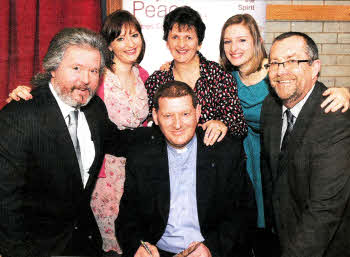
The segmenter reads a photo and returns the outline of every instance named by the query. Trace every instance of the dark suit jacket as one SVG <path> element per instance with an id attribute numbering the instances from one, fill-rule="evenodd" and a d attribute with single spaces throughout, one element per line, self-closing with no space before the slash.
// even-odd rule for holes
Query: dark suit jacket
<path id="1" fill-rule="evenodd" d="M 217 143 L 212 147 L 206 147 L 202 141 L 203 133 L 198 133 L 197 161 L 197 201 L 198 215 L 201 232 L 205 240 L 204 244 L 209 248 L 213 256 L 247 256 L 247 250 L 243 247 L 247 242 L 247 232 L 250 227 L 255 227 L 256 221 L 256 206 L 251 184 L 247 175 L 243 153 L 242 142 L 238 139 L 231 139 L 227 137 L 221 143 Z M 119 215 L 116 221 L 117 238 L 121 245 L 125 256 L 133 256 L 140 245 L 140 239 L 147 241 L 155 245 L 161 237 L 166 227 L 169 214 L 170 202 L 170 184 L 166 141 L 157 127 L 149 129 L 139 129 L 133 143 L 129 145 L 129 150 L 127 154 L 126 177 L 124 192 L 120 205 Z"/>
<path id="2" fill-rule="evenodd" d="M 266 216 L 267 223 L 271 226 L 274 224 L 279 236 L 282 247 L 283 256 L 307 257 L 332 256 L 350 256 L 350 111 L 344 114 L 339 112 L 326 114 L 320 105 L 324 98 L 321 93 L 327 88 L 322 84 L 317 82 L 313 91 L 303 107 L 296 121 L 288 144 L 287 167 L 282 173 L 277 173 L 282 121 L 282 106 L 276 97 L 270 95 L 265 100 L 261 113 L 263 135 L 262 140 L 262 169 Z"/>
<path id="3" fill-rule="evenodd" d="M 22 256 L 81 255 L 98 255 L 102 247 L 101 238 L 90 205 L 90 199 L 104 155 L 107 146 L 103 139 L 103 135 L 107 139 L 112 139 L 113 134 L 109 134 L 114 128 L 109 121 L 104 103 L 98 97 L 94 97 L 88 105 L 82 108 L 88 122 L 95 148 L 95 159 L 89 171 L 89 179 L 84 189 L 80 175 L 79 166 L 69 132 L 57 103 L 48 87 L 42 87 L 33 91 L 33 100 L 25 102 L 13 102 L 4 107 L 0 112 L 0 237 L 0 256 Z"/>

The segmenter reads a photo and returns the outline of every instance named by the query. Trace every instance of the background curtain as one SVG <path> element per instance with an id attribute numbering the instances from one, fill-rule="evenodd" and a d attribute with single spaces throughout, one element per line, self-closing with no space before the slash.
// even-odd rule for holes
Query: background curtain
<path id="1" fill-rule="evenodd" d="M 60 30 L 65 27 L 85 27 L 96 31 L 100 31 L 101 21 L 101 5 L 100 0 L 1 0 L 0 9 L 0 109 L 5 105 L 5 101 L 10 91 L 21 84 L 28 85 L 33 75 L 40 71 L 41 67 L 41 62 L 47 50 L 51 38 Z"/>

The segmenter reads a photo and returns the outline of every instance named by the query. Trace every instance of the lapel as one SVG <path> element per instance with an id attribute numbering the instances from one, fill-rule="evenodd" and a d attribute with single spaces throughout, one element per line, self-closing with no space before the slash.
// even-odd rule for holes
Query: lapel
<path id="1" fill-rule="evenodd" d="M 159 211 L 164 227 L 164 229 L 167 224 L 170 210 L 170 185 L 169 168 L 167 148 L 167 144 L 165 139 L 163 135 L 158 128 L 154 128 L 154 133 L 151 138 L 150 144 L 148 149 L 147 159 L 151 161 L 152 167 L 150 170 L 151 173 L 146 176 L 150 176 L 159 182 L 152 184 L 157 187 L 155 191 L 156 193 L 155 199 L 156 203 L 155 203 Z"/>
<path id="2" fill-rule="evenodd" d="M 266 138 L 264 143 L 268 146 L 267 152 L 270 153 L 269 156 L 271 167 L 273 179 L 275 180 L 277 176 L 278 162 L 278 158 L 280 151 L 280 145 L 282 125 L 282 106 L 277 99 L 273 97 L 272 103 L 274 104 L 267 114 L 269 118 L 266 119 L 267 127 L 270 129 L 265 132 L 264 130 L 264 137 Z"/>
<path id="3" fill-rule="evenodd" d="M 41 96 L 36 96 L 41 98 L 41 102 L 42 106 L 39 107 L 41 112 L 40 119 L 40 126 L 45 128 L 45 132 L 47 136 L 53 140 L 59 146 L 61 146 L 57 148 L 57 158 L 62 158 L 62 160 L 73 160 L 66 162 L 71 164 L 71 168 L 64 171 L 59 171 L 62 172 L 56 175 L 71 173 L 68 176 L 73 178 L 75 180 L 75 184 L 79 185 L 79 189 L 83 190 L 83 184 L 82 184 L 78 160 L 77 160 L 73 144 L 67 127 L 64 118 L 56 101 L 49 88 L 50 87 L 43 87 L 39 89 L 41 91 Z"/>
<path id="4" fill-rule="evenodd" d="M 290 136 L 287 147 L 287 156 L 288 160 L 293 160 L 294 153 L 300 148 L 300 144 L 302 144 L 305 138 L 305 134 L 309 128 L 310 124 L 312 124 L 312 120 L 315 116 L 315 112 L 321 108 L 319 105 L 323 90 L 318 81 L 316 84 L 312 92 L 302 108 L 302 109 L 297 118 Z M 279 175 L 276 179 L 278 179 L 281 175 L 285 173 L 287 169 L 284 169 Z"/>
<path id="5" fill-rule="evenodd" d="M 170 210 L 170 183 L 169 170 L 168 157 L 166 143 L 161 147 L 160 157 L 158 160 L 160 169 L 155 172 L 159 172 L 159 177 L 161 182 L 159 185 L 160 194 L 157 196 L 159 196 L 158 205 L 159 210 L 163 219 L 163 223 L 164 223 L 166 227 Z"/>
<path id="6" fill-rule="evenodd" d="M 203 136 L 202 129 L 198 129 L 197 134 L 197 156 L 196 179 L 196 185 L 197 205 L 198 217 L 200 224 L 203 224 L 206 218 L 207 210 L 210 206 L 211 198 L 215 196 L 214 192 L 215 188 L 216 180 L 216 169 L 217 165 L 216 161 L 212 152 L 213 146 L 205 146 L 203 142 Z"/>

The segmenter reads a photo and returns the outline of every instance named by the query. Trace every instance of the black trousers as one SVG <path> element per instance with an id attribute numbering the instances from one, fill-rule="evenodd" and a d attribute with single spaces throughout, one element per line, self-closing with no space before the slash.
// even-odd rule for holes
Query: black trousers
<path id="1" fill-rule="evenodd" d="M 279 241 L 277 235 L 271 232 L 266 229 L 257 228 L 255 234 L 253 238 L 253 246 L 254 256 L 257 257 L 280 257 L 281 253 Z"/>

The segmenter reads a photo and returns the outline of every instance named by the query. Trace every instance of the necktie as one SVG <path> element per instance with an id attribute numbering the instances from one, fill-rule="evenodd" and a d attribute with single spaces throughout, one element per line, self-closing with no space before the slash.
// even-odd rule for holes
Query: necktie
<path id="1" fill-rule="evenodd" d="M 288 144 L 289 138 L 290 138 L 290 134 L 292 131 L 294 123 L 294 117 L 290 110 L 288 108 L 285 112 L 287 117 L 287 128 L 284 135 L 282 142 L 281 148 L 281 152 L 283 152 L 285 151 Z"/>
<path id="2" fill-rule="evenodd" d="M 75 111 L 71 111 L 68 116 L 69 117 L 68 126 L 69 131 L 71 136 L 78 161 L 81 175 L 81 177 L 84 185 L 84 174 L 81 157 L 79 142 L 77 135 L 78 121 L 78 117 L 79 111 L 77 110 L 73 110 Z"/>
<path id="3" fill-rule="evenodd" d="M 281 149 L 279 155 L 278 167 L 277 172 L 277 177 L 279 177 L 283 172 L 287 170 L 287 165 L 288 161 L 287 154 L 287 145 L 293 128 L 294 122 L 294 117 L 292 113 L 291 113 L 289 109 L 288 108 L 285 112 L 287 116 L 287 128 L 284 135 L 282 142 Z"/>

